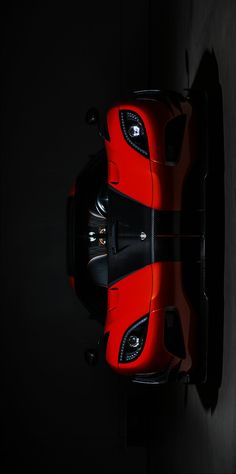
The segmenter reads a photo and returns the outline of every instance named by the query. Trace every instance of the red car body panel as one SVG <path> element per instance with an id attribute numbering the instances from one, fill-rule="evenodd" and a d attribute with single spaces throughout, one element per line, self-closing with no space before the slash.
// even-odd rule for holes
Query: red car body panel
<path id="1" fill-rule="evenodd" d="M 118 372 L 128 374 L 151 372 L 177 366 L 181 361 L 181 370 L 186 371 L 191 369 L 194 352 L 196 315 L 186 296 L 182 285 L 181 262 L 159 262 L 147 266 L 127 276 L 108 289 L 108 307 L 105 333 L 109 333 L 106 354 L 107 362 Z M 105 141 L 108 163 L 108 182 L 111 187 L 148 207 L 163 210 L 182 210 L 182 195 L 183 183 L 190 167 L 196 157 L 195 148 L 195 125 L 191 105 L 187 102 L 182 104 L 182 113 L 186 115 L 186 126 L 183 140 L 180 161 L 174 166 L 165 163 L 165 127 L 169 120 L 181 114 L 179 110 L 172 105 L 171 110 L 164 104 L 155 101 L 143 99 L 119 104 L 109 110 L 107 118 L 110 141 Z M 121 341 L 126 329 L 147 313 L 149 314 L 148 329 L 145 344 L 141 354 L 136 360 L 127 363 L 119 363 L 119 354 Z M 120 110 L 131 110 L 141 117 L 145 127 L 148 139 L 150 160 L 143 156 L 128 144 L 121 129 L 119 114 Z M 164 340 L 164 327 L 165 309 L 169 307 L 176 307 L 179 313 L 186 352 L 186 358 L 181 360 L 166 350 Z"/>
<path id="2" fill-rule="evenodd" d="M 120 125 L 119 112 L 119 108 L 113 108 L 108 113 L 108 121 L 109 133 L 111 140 L 105 142 L 108 162 L 108 183 L 117 190 L 149 207 L 152 207 L 152 175 L 150 171 L 150 161 L 144 157 L 128 144 L 125 139 Z"/>
<path id="3" fill-rule="evenodd" d="M 182 370 L 187 371 L 191 368 L 194 345 L 196 316 L 193 309 L 184 294 L 181 282 L 181 262 L 161 262 L 147 266 L 119 281 L 108 290 L 108 307 L 107 318 L 104 333 L 109 332 L 106 355 L 107 360 L 114 370 L 123 373 L 131 374 L 147 370 L 150 372 L 177 365 L 181 359 L 175 357 L 166 350 L 164 342 L 164 330 L 165 308 L 170 307 L 176 307 L 180 315 L 183 334 L 187 354 L 182 364 Z M 118 364 L 121 341 L 126 330 L 136 322 L 143 315 L 149 313 L 149 325 L 144 348 L 140 356 L 134 362 Z"/>
<path id="4" fill-rule="evenodd" d="M 166 164 L 165 159 L 166 153 L 165 146 L 165 128 L 168 122 L 175 117 L 181 115 L 179 110 L 173 106 L 170 111 L 165 104 L 159 103 L 157 108 L 156 101 L 146 100 L 139 100 L 140 104 L 132 102 L 118 105 L 110 109 L 107 115 L 108 127 L 110 137 L 110 141 L 106 140 L 105 145 L 107 153 L 108 165 L 108 183 L 117 190 L 123 193 L 147 206 L 164 210 L 180 210 L 182 193 L 183 182 L 190 166 L 195 158 L 195 121 L 192 111 L 192 106 L 188 103 L 182 105 L 183 112 L 186 116 L 186 124 L 185 135 L 183 141 L 181 158 L 177 164 L 173 166 Z M 119 110 L 131 110 L 138 114 L 142 119 L 146 129 L 148 140 L 150 155 L 150 160 L 146 158 L 128 144 L 123 134 L 120 124 Z"/>
<path id="5" fill-rule="evenodd" d="M 157 216 L 166 212 L 170 218 L 184 210 L 183 193 L 184 186 L 193 165 L 197 159 L 197 120 L 191 103 L 182 96 L 176 100 L 162 100 L 160 95 L 156 98 L 143 95 L 130 100 L 118 103 L 109 109 L 107 115 L 107 139 L 104 138 L 107 163 L 107 185 L 113 193 L 113 199 L 119 199 L 119 195 L 140 204 L 136 209 L 135 226 L 138 226 L 140 215 L 137 210 L 142 204 L 150 217 L 155 210 Z M 108 336 L 106 347 L 106 360 L 115 371 L 121 374 L 131 375 L 170 372 L 173 368 L 188 374 L 195 366 L 197 358 L 196 339 L 198 315 L 184 284 L 182 256 L 175 258 L 159 259 L 154 252 L 151 262 L 134 271 L 128 267 L 129 271 L 123 271 L 122 276 L 107 285 L 107 311 L 104 332 Z M 140 117 L 145 130 L 148 146 L 147 157 L 126 140 L 120 116 L 122 111 L 130 111 Z M 120 356 L 121 347 L 124 336 L 137 322 L 148 316 L 145 341 L 139 355 L 132 360 L 123 360 Z M 169 124 L 178 117 L 184 118 L 185 122 L 179 155 L 175 163 L 167 160 L 166 130 Z M 184 354 L 168 350 L 165 337 L 166 311 L 177 311 L 180 324 L 180 330 L 184 348 Z M 171 235 L 157 234 L 158 239 L 180 236 L 173 233 Z M 70 279 L 71 286 L 76 286 L 76 281 L 71 274 Z M 75 196 L 76 187 L 72 186 L 70 196 Z M 129 226 L 129 216 L 123 225 Z M 149 232 L 153 239 L 157 236 Z M 189 234 L 187 238 L 197 237 Z M 135 234 L 139 241 L 141 236 Z M 129 209 L 135 209 L 132 205 Z"/>

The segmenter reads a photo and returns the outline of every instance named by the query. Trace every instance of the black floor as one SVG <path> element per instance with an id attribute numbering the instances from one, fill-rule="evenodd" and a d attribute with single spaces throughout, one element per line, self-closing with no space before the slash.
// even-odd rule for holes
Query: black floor
<path id="1" fill-rule="evenodd" d="M 236 4 L 232 1 L 207 0 L 203 3 L 193 0 L 165 1 L 143 0 L 136 2 L 106 1 L 86 3 L 79 10 L 75 6 L 7 6 L 1 8 L 1 182 L 1 266 L 2 378 L 4 390 L 1 409 L 3 421 L 2 472 L 30 473 L 75 472 L 87 473 L 104 472 L 125 473 L 236 472 L 234 441 L 236 436 L 235 405 L 235 281 L 236 255 L 235 251 L 236 209 L 234 178 L 236 174 L 235 155 L 235 101 L 236 57 L 234 52 L 236 41 Z M 87 109 L 93 104 L 103 111 L 115 100 L 130 90 L 149 87 L 182 90 L 188 86 L 207 89 L 210 95 L 210 152 L 213 178 L 210 184 L 209 200 L 212 211 L 210 231 L 213 236 L 210 252 L 213 272 L 208 275 L 212 295 L 210 381 L 206 386 L 136 387 L 112 373 L 101 359 L 94 369 L 87 366 L 84 359 L 84 349 L 95 344 L 103 329 L 90 318 L 69 287 L 66 274 L 66 198 L 74 178 L 86 162 L 89 154 L 97 152 L 102 143 L 95 130 L 87 127 L 84 120 Z"/>

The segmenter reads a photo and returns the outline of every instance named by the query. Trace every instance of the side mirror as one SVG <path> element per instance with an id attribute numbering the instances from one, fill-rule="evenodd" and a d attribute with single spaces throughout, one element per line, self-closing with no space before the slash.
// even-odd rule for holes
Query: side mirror
<path id="1" fill-rule="evenodd" d="M 95 349 L 87 349 L 84 354 L 86 363 L 90 366 L 95 366 L 98 362 L 98 351 Z"/>
<path id="2" fill-rule="evenodd" d="M 94 107 L 88 110 L 85 117 L 85 120 L 88 125 L 96 125 L 98 130 L 98 132 L 101 138 L 110 141 L 109 131 L 108 130 L 107 125 L 107 121 L 105 117 L 102 112 L 101 117 L 100 116 L 99 111 Z"/>

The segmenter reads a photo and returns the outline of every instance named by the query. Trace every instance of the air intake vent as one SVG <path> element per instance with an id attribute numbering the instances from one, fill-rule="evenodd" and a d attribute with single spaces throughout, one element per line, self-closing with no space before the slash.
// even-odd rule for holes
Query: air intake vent
<path id="1" fill-rule="evenodd" d="M 167 351 L 183 360 L 186 356 L 183 337 L 181 325 L 178 312 L 176 308 L 168 308 L 165 313 L 165 323 L 164 338 L 165 344 Z"/>
<path id="2" fill-rule="evenodd" d="M 170 120 L 167 124 L 165 134 L 166 159 L 166 163 L 170 165 L 175 165 L 179 162 L 180 155 L 186 123 L 186 115 L 182 114 Z"/>

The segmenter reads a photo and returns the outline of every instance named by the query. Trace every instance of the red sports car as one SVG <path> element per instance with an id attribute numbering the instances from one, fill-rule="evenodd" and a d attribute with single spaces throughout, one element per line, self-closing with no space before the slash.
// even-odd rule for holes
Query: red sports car
<path id="1" fill-rule="evenodd" d="M 197 367 L 199 355 L 198 342 L 199 323 L 207 300 L 204 286 L 205 264 L 205 212 L 204 187 L 206 172 L 200 140 L 199 118 L 192 99 L 175 92 L 152 90 L 135 91 L 130 98 L 119 102 L 109 109 L 103 127 L 104 149 L 90 159 L 88 164 L 78 177 L 70 193 L 68 203 L 68 256 L 70 281 L 78 296 L 87 307 L 92 315 L 104 324 L 106 361 L 118 373 L 131 376 L 132 380 L 141 383 L 160 383 L 186 375 L 191 376 Z M 87 117 L 91 124 L 97 119 L 95 109 Z"/>

